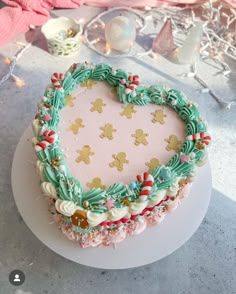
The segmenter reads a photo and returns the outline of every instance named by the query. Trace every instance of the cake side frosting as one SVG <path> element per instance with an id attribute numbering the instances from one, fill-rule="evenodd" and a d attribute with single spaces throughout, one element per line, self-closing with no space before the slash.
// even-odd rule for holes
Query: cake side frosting
<path id="1" fill-rule="evenodd" d="M 35 135 L 33 142 L 38 159 L 36 166 L 42 182 L 41 187 L 44 193 L 50 199 L 50 210 L 58 221 L 64 233 L 69 234 L 71 238 L 79 241 L 82 247 L 95 246 L 100 244 L 107 245 L 114 243 L 116 238 L 110 238 L 111 233 L 117 237 L 118 242 L 134 231 L 141 232 L 150 223 L 155 223 L 154 219 L 163 218 L 165 211 L 170 211 L 176 207 L 185 191 L 194 179 L 196 165 L 201 165 L 206 157 L 206 151 L 211 139 L 207 132 L 206 124 L 200 115 L 196 104 L 188 101 L 182 93 L 176 90 L 163 88 L 155 85 L 148 87 L 142 86 L 137 75 L 128 75 L 124 70 L 115 70 L 106 64 L 91 65 L 87 63 L 73 64 L 64 75 L 55 73 L 52 77 L 52 83 L 47 87 L 43 98 L 39 103 L 39 110 L 33 122 L 33 128 Z M 72 92 L 76 85 L 87 80 L 105 81 L 110 85 L 116 87 L 117 95 L 120 102 L 126 104 L 145 105 L 149 103 L 168 106 L 175 110 L 185 123 L 186 127 L 186 140 L 181 147 L 179 153 L 173 156 L 167 164 L 156 167 L 151 173 L 145 172 L 139 175 L 129 184 L 116 183 L 110 186 L 107 190 L 95 189 L 84 191 L 79 180 L 72 177 L 66 163 L 64 154 L 60 146 L 60 140 L 58 132 L 58 127 L 60 120 L 59 112 L 65 105 L 65 97 Z M 93 240 L 96 234 L 96 241 L 91 244 L 87 241 L 87 237 Z M 106 230 L 108 235 L 104 238 Z M 117 232 L 123 236 L 120 238 Z"/>

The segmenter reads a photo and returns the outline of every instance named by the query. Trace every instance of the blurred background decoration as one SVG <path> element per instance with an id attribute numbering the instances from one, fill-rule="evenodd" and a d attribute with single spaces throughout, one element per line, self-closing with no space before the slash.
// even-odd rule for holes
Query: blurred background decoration
<path id="1" fill-rule="evenodd" d="M 55 55 L 64 56 L 78 52 L 82 36 L 83 43 L 97 53 L 106 57 L 119 58 L 125 57 L 140 58 L 150 55 L 157 63 L 159 54 L 175 64 L 189 64 L 189 71 L 184 74 L 185 77 L 194 78 L 202 87 L 202 92 L 207 92 L 224 108 L 229 110 L 232 106 L 236 105 L 236 101 L 227 101 L 217 95 L 197 73 L 199 62 L 213 62 L 224 79 L 228 79 L 233 74 L 229 64 L 236 59 L 236 8 L 236 1 L 180 1 L 144 1 L 134 1 L 139 10 L 127 7 L 113 7 L 103 11 L 92 19 L 68 20 L 69 26 L 64 23 L 65 28 L 60 27 L 59 33 L 55 34 L 53 39 L 48 34 L 53 28 L 58 29 L 58 22 L 61 18 L 49 20 L 41 29 L 47 39 L 49 52 Z M 0 80 L 0 87 L 10 76 L 19 88 L 24 86 L 24 81 L 19 77 L 15 76 L 13 72 L 18 60 L 31 44 L 23 44 L 14 57 L 8 56 L 3 61 L 9 65 L 9 70 Z M 24 30 L 30 29 L 35 31 L 35 26 L 45 22 L 49 17 L 49 11 L 54 7 L 53 0 L 41 16 L 40 20 L 36 18 L 34 24 L 24 23 Z M 140 46 L 140 38 L 150 39 L 150 32 L 148 28 L 151 21 L 156 31 L 151 32 L 151 42 L 146 42 L 145 46 Z M 78 7 L 82 2 L 73 1 L 73 5 L 67 1 L 67 6 L 63 0 L 55 2 L 61 7 Z M 0 24 L 4 9 L 21 9 L 19 0 L 15 7 L 6 7 L 0 10 Z M 99 2 L 104 7 L 107 1 L 87 1 L 86 4 L 94 5 Z M 68 48 L 65 54 L 58 44 L 65 43 Z M 39 3 L 34 6 L 31 13 L 36 13 Z M 74 24 L 78 24 L 79 30 L 75 31 L 73 28 Z M 117 4 L 121 4 L 126 1 L 119 0 Z M 32 1 L 27 1 L 30 8 Z M 83 34 L 81 24 L 84 24 Z M 11 5 L 10 1 L 3 1 Z M 70 39 L 74 44 L 69 44 Z M 162 7 L 155 8 L 161 4 Z M 19 27 L 15 29 L 20 31 Z"/>

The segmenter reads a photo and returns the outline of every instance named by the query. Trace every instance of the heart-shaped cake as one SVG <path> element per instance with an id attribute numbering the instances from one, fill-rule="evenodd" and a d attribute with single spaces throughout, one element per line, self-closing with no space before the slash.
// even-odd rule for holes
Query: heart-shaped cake
<path id="1" fill-rule="evenodd" d="M 49 210 L 62 231 L 69 239 L 78 241 L 83 248 L 91 246 L 106 246 L 118 243 L 130 235 L 138 235 L 149 225 L 159 224 L 168 212 L 172 212 L 188 194 L 196 173 L 196 168 L 205 162 L 207 155 L 206 150 L 211 140 L 205 123 L 200 115 L 196 104 L 187 100 L 182 92 L 155 85 L 148 87 L 140 84 L 139 76 L 130 74 L 122 70 L 116 70 L 106 64 L 91 65 L 86 62 L 72 65 L 65 74 L 54 73 L 38 106 L 38 112 L 33 122 L 34 139 L 33 143 L 38 159 L 36 165 L 40 177 L 42 190 L 49 204 Z M 74 98 L 76 90 L 82 96 L 84 100 Z"/>

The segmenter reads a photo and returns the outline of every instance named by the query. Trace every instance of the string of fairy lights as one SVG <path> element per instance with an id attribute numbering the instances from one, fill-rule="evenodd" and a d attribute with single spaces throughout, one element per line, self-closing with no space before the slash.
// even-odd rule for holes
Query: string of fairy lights
<path id="1" fill-rule="evenodd" d="M 25 44 L 21 42 L 16 42 L 16 46 L 20 48 L 16 54 L 11 58 L 7 57 L 4 58 L 4 62 L 8 65 L 9 65 L 9 69 L 7 73 L 0 79 L 0 86 L 6 81 L 10 78 L 12 78 L 14 81 L 17 87 L 23 87 L 25 84 L 25 80 L 17 76 L 13 73 L 16 65 L 19 60 L 28 48 L 30 48 L 31 44 L 32 43 Z"/>
<path id="2" fill-rule="evenodd" d="M 101 55 L 114 58 L 129 57 L 141 58 L 147 55 L 158 61 L 158 53 L 155 52 L 152 47 L 141 52 L 135 41 L 131 45 L 128 50 L 124 52 L 114 51 L 106 40 L 105 34 L 106 20 L 106 16 L 116 14 L 120 11 L 132 15 L 136 22 L 137 34 L 144 34 L 149 22 L 158 23 L 165 23 L 166 19 L 171 19 L 173 31 L 173 36 L 177 49 L 182 46 L 186 37 L 196 22 L 201 22 L 203 29 L 203 36 L 200 42 L 200 60 L 205 63 L 209 58 L 218 66 L 219 72 L 225 78 L 230 80 L 232 72 L 229 62 L 236 61 L 236 9 L 230 8 L 226 8 L 222 5 L 214 6 L 212 0 L 207 2 L 199 5 L 180 7 L 158 8 L 151 9 L 147 7 L 143 10 L 138 11 L 127 7 L 115 7 L 101 13 L 87 23 L 84 27 L 83 41 L 90 49 Z M 20 48 L 16 54 L 12 57 L 5 57 L 4 62 L 9 65 L 8 71 L 0 80 L 0 88 L 4 82 L 10 78 L 14 81 L 17 87 L 23 87 L 25 83 L 24 79 L 14 74 L 14 70 L 18 61 L 31 45 L 30 43 L 26 44 L 18 42 L 15 44 Z M 190 72 L 185 75 L 193 78 L 203 87 L 202 92 L 207 92 L 224 108 L 229 109 L 236 104 L 236 100 L 227 101 L 218 96 L 213 89 L 209 87 L 204 79 L 198 75 L 196 63 L 193 63 Z M 92 34 L 98 29 L 103 33 L 98 36 Z M 201 16 L 197 15 L 200 8 L 201 10 Z M 227 62 L 225 56 L 228 58 Z"/>

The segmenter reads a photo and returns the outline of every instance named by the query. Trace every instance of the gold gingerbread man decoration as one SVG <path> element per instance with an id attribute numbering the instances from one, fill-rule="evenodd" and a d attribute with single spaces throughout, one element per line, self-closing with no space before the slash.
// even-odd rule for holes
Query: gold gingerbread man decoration
<path id="1" fill-rule="evenodd" d="M 145 163 L 146 166 L 149 167 L 148 173 L 149 172 L 150 172 L 156 168 L 156 167 L 160 166 L 160 163 L 158 159 L 156 158 L 152 158 L 150 161 Z"/>
<path id="2" fill-rule="evenodd" d="M 116 167 L 118 171 L 123 171 L 124 165 L 124 164 L 128 164 L 129 162 L 126 158 L 126 154 L 125 152 L 121 152 L 117 154 L 113 154 L 112 157 L 114 160 L 110 163 L 109 164 L 109 165 L 111 168 Z"/>
<path id="3" fill-rule="evenodd" d="M 91 188 L 89 189 L 99 188 L 103 190 L 107 189 L 106 188 L 106 186 L 102 184 L 102 182 L 101 178 L 97 177 L 93 179 L 91 183 L 88 182 L 86 185 L 87 185 L 87 187 Z"/>
<path id="4" fill-rule="evenodd" d="M 78 152 L 80 156 L 76 158 L 76 162 L 78 163 L 83 162 L 86 164 L 90 164 L 91 160 L 90 162 L 90 156 L 92 156 L 96 153 L 92 152 L 91 151 L 91 147 L 88 145 L 84 145 L 82 149 L 80 150 L 76 150 L 77 154 Z"/>
<path id="5" fill-rule="evenodd" d="M 84 127 L 82 119 L 79 118 L 75 120 L 74 123 L 73 122 L 67 130 L 70 131 L 72 131 L 74 135 L 78 134 L 80 129 L 80 128 L 84 128 L 85 126 Z"/>
<path id="6" fill-rule="evenodd" d="M 124 109 L 120 114 L 122 116 L 126 116 L 127 119 L 131 119 L 132 118 L 132 114 L 138 112 L 134 109 L 134 105 L 130 104 L 126 106 L 121 107 Z"/>
<path id="7" fill-rule="evenodd" d="M 89 110 L 92 112 L 97 111 L 98 113 L 102 113 L 103 111 L 103 107 L 106 106 L 106 105 L 101 98 L 99 98 L 94 101 L 90 103 L 94 106 Z"/>
<path id="8" fill-rule="evenodd" d="M 96 81 L 94 80 L 89 79 L 84 81 L 80 84 L 80 87 L 88 89 L 92 89 L 96 84 Z"/>
<path id="9" fill-rule="evenodd" d="M 114 132 L 118 131 L 117 130 L 113 128 L 112 124 L 105 124 L 105 126 L 104 127 L 100 127 L 100 128 L 103 132 L 100 136 L 100 138 L 109 138 L 107 139 L 112 140 L 114 138 L 113 133 Z"/>
<path id="10" fill-rule="evenodd" d="M 74 103 L 75 97 L 71 96 L 72 95 L 67 95 L 65 98 L 65 106 L 72 107 L 74 106 Z"/>
<path id="11" fill-rule="evenodd" d="M 151 113 L 153 116 L 152 122 L 155 123 L 159 122 L 160 124 L 164 124 L 165 122 L 165 117 L 167 117 L 166 113 L 165 115 L 163 111 L 164 110 L 158 109 L 160 110 L 157 110 L 153 113 Z"/>
<path id="12" fill-rule="evenodd" d="M 169 144 L 166 146 L 166 150 L 169 151 L 174 150 L 175 152 L 179 152 L 180 147 L 181 145 L 181 141 L 179 140 L 178 139 L 176 135 L 170 135 L 168 139 L 165 139 L 165 141 Z"/>
<path id="13" fill-rule="evenodd" d="M 147 136 L 148 138 L 148 134 L 147 133 L 143 133 L 145 132 L 141 129 L 137 129 L 134 134 L 130 135 L 135 138 L 135 143 L 133 143 L 137 146 L 141 144 L 146 145 L 148 144 L 148 142 L 146 138 Z"/>

